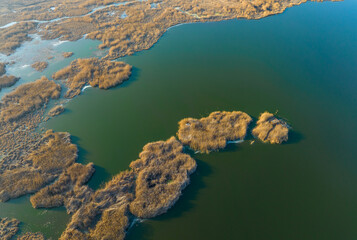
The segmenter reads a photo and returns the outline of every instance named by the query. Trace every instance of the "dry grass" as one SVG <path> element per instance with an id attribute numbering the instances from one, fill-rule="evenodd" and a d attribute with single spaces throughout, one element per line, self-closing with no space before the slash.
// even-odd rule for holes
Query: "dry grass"
<path id="1" fill-rule="evenodd" d="M 73 52 L 63 52 L 62 55 L 64 58 L 68 58 L 72 56 L 73 54 Z"/>
<path id="2" fill-rule="evenodd" d="M 99 48 L 110 48 L 106 59 L 114 59 L 150 48 L 163 34 L 170 27 L 182 23 L 195 22 L 218 21 L 237 18 L 257 19 L 283 12 L 286 8 L 306 2 L 306 0 L 244 0 L 236 1 L 232 0 L 220 1 L 209 0 L 205 1 L 195 0 L 191 1 L 183 0 L 164 0 L 159 3 L 156 9 L 151 8 L 150 3 L 136 2 L 124 5 L 101 10 L 90 15 L 82 16 L 48 24 L 42 28 L 41 34 L 47 39 L 53 39 L 58 38 L 68 40 L 79 40 L 83 35 L 87 34 L 87 38 L 99 40 L 103 42 Z M 119 15 L 124 12 L 128 15 L 123 19 Z"/>
<path id="3" fill-rule="evenodd" d="M 172 136 L 169 140 L 150 143 L 145 145 L 139 159 L 130 164 L 132 170 L 122 172 L 117 175 L 102 188 L 96 191 L 91 197 L 90 201 L 82 205 L 77 212 L 74 213 L 70 222 L 60 239 L 124 239 L 126 230 L 129 225 L 130 212 L 139 217 L 150 218 L 166 212 L 178 199 L 182 191 L 189 182 L 189 176 L 196 168 L 196 162 L 188 155 L 183 153 L 183 145 Z"/>
<path id="4" fill-rule="evenodd" d="M 44 71 L 46 68 L 47 68 L 48 64 L 47 62 L 36 62 L 32 64 L 31 67 L 40 72 Z"/>
<path id="5" fill-rule="evenodd" d="M 182 152 L 183 148 L 182 144 L 173 137 L 172 137 L 166 141 L 162 141 L 151 143 L 145 145 L 139 159 L 131 163 L 130 166 L 137 175 L 136 184 L 135 198 L 130 205 L 130 211 L 135 215 L 141 218 L 151 218 L 166 212 L 171 206 L 173 206 L 180 196 L 182 190 L 189 184 L 189 175 L 196 170 L 196 162 L 188 155 Z"/>
<path id="6" fill-rule="evenodd" d="M 62 173 L 62 171 L 73 164 L 77 156 L 77 147 L 73 144 L 70 143 L 70 135 L 67 133 L 54 133 L 50 130 L 45 133 L 41 139 L 36 139 L 37 145 L 33 146 L 32 152 L 24 157 L 23 162 L 9 169 L 3 171 L 0 175 L 0 201 L 6 201 L 12 198 L 15 198 L 27 194 L 36 192 L 51 182 Z"/>
<path id="7" fill-rule="evenodd" d="M 274 115 L 268 112 L 263 112 L 260 116 L 256 127 L 252 130 L 252 134 L 259 139 L 264 142 L 269 142 L 273 144 L 280 144 L 283 142 L 287 141 L 288 139 L 289 128 L 287 124 L 282 120 L 277 119 Z"/>
<path id="8" fill-rule="evenodd" d="M 24 234 L 17 238 L 17 240 L 45 240 L 44 236 L 39 232 L 34 233 L 28 232 Z"/>
<path id="9" fill-rule="evenodd" d="M 2 88 L 9 87 L 10 87 L 14 85 L 19 79 L 18 77 L 12 76 L 4 75 L 6 72 L 6 64 L 4 63 L 0 63 L 0 91 Z"/>
<path id="10" fill-rule="evenodd" d="M 0 219 L 0 239 L 3 240 L 9 240 L 17 233 L 19 228 L 18 227 L 20 223 L 19 221 L 15 219 L 1 218 Z"/>
<path id="11" fill-rule="evenodd" d="M 22 22 L 24 23 L 19 23 L 10 27 L 6 28 L 0 29 L 0 42 L 3 44 L 0 44 L 0 53 L 4 54 L 9 55 L 14 52 L 16 48 L 20 47 L 23 42 L 31 40 L 30 33 L 34 33 L 36 29 L 37 25 L 37 23 L 29 22 Z"/>
<path id="12" fill-rule="evenodd" d="M 123 209 L 127 207 L 130 201 L 132 201 L 135 187 L 135 174 L 131 171 L 123 171 L 106 184 L 104 188 L 97 190 L 91 197 L 90 201 L 80 207 L 78 211 L 74 213 L 70 222 L 61 237 L 62 240 L 66 239 L 89 239 L 90 235 L 95 239 L 95 237 L 101 234 L 106 228 L 105 224 L 109 221 L 116 221 L 121 225 L 112 225 L 107 227 L 112 229 L 110 231 L 125 232 L 126 225 L 125 222 L 128 221 L 126 214 L 121 215 Z M 117 216 L 119 215 L 123 217 L 120 219 L 109 219 L 110 216 Z M 106 233 L 108 237 L 111 233 Z M 97 222 L 99 218 L 99 222 Z M 115 212 L 108 212 L 113 211 Z"/>
<path id="13" fill-rule="evenodd" d="M 0 76 L 4 75 L 6 72 L 6 64 L 5 63 L 1 63 L 0 61 Z"/>
<path id="14" fill-rule="evenodd" d="M 74 163 L 77 157 L 77 146 L 71 143 L 70 138 L 70 134 L 66 133 L 55 133 L 51 130 L 49 130 L 44 134 L 44 138 L 48 138 L 48 142 L 35 151 L 30 154 L 27 159 L 32 162 L 35 167 L 40 169 L 44 172 L 55 174 L 59 173 Z"/>
<path id="15" fill-rule="evenodd" d="M 63 113 L 65 109 L 64 108 L 62 105 L 58 105 L 54 107 L 48 112 L 49 117 L 50 116 L 53 117 L 58 115 L 62 113 L 62 111 Z"/>
<path id="16" fill-rule="evenodd" d="M 129 206 L 125 205 L 118 208 L 111 208 L 104 211 L 100 220 L 94 229 L 90 231 L 90 239 L 101 240 L 110 240 L 114 239 L 119 240 L 123 240 L 125 237 L 125 231 L 129 225 L 128 212 L 128 207 Z"/>
<path id="17" fill-rule="evenodd" d="M 52 98 L 53 99 L 60 97 L 61 87 L 53 82 L 44 77 L 33 82 L 21 85 L 12 92 L 4 96 L 1 103 L 0 108 L 0 120 L 7 121 L 12 121 L 17 120 L 22 117 L 29 113 L 41 108 L 45 104 Z"/>
<path id="18" fill-rule="evenodd" d="M 27 167 L 25 168 L 19 168 L 11 170 L 7 170 L 0 175 L 0 201 L 3 202 L 13 198 L 16 198 L 25 194 L 36 192 L 47 184 L 54 179 L 53 176 L 49 176 L 42 173 L 38 170 Z"/>
<path id="19" fill-rule="evenodd" d="M 3 88 L 10 87 L 14 85 L 19 79 L 19 78 L 14 76 L 10 76 L 4 75 L 6 76 L 0 76 L 0 91 Z"/>
<path id="20" fill-rule="evenodd" d="M 42 189 L 30 198 L 31 203 L 34 208 L 48 208 L 61 206 L 71 202 L 72 198 L 76 198 L 76 195 L 79 194 L 83 197 L 84 196 L 90 196 L 84 192 L 84 195 L 81 187 L 88 181 L 95 171 L 92 163 L 85 165 L 75 163 L 66 169 L 59 177 L 57 181 L 50 185 Z"/>
<path id="21" fill-rule="evenodd" d="M 66 94 L 66 97 L 71 98 L 79 94 L 80 94 L 82 88 L 87 84 L 89 84 L 93 87 L 98 87 L 102 89 L 107 89 L 115 86 L 120 84 L 129 78 L 131 74 L 131 66 L 123 62 L 119 62 L 100 60 L 96 58 L 91 58 L 89 59 L 78 59 L 74 61 L 67 67 L 53 74 L 53 78 L 57 80 L 63 79 L 61 80 L 67 79 L 66 84 L 69 89 Z"/>
<path id="22" fill-rule="evenodd" d="M 177 135 L 179 139 L 184 145 L 188 145 L 195 150 L 207 153 L 214 150 L 220 149 L 226 147 L 227 141 L 238 140 L 243 140 L 246 135 L 248 127 L 252 120 L 250 116 L 243 112 L 237 111 L 231 112 L 213 112 L 207 117 L 199 119 L 189 118 L 184 119 L 179 122 L 179 129 Z"/>

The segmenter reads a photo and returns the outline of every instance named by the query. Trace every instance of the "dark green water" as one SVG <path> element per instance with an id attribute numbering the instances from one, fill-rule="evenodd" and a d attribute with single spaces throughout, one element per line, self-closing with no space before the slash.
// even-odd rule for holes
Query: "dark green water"
<path id="1" fill-rule="evenodd" d="M 350 0 L 339 3 L 310 3 L 289 9 L 285 13 L 256 21 L 240 20 L 212 23 L 182 25 L 169 30 L 153 48 L 123 59 L 134 66 L 133 77 L 122 86 L 111 90 L 86 89 L 82 95 L 69 102 L 65 113 L 49 121 L 46 126 L 57 131 L 69 131 L 80 148 L 80 162 L 94 162 L 98 169 L 89 185 L 96 188 L 122 170 L 127 169 L 130 162 L 136 159 L 143 146 L 148 142 L 167 139 L 176 133 L 178 121 L 185 117 L 203 117 L 216 110 L 242 110 L 255 117 L 265 110 L 276 112 L 294 127 L 289 143 L 280 146 L 258 143 L 231 144 L 226 150 L 205 155 L 199 154 L 193 155 L 198 163 L 197 172 L 191 177 L 191 182 L 176 205 L 162 216 L 136 224 L 129 231 L 127 239 L 173 240 L 192 239 L 357 239 L 357 146 L 355 138 L 357 131 L 357 2 Z M 48 229 L 45 235 L 57 237 L 68 219 L 62 210 L 50 210 L 53 216 L 58 218 L 51 220 L 53 233 Z M 38 213 L 25 204 L 26 198 L 0 205 L 2 210 L 19 201 L 24 210 L 11 210 L 12 216 L 23 215 L 22 211 Z M 32 229 L 36 229 L 36 224 L 23 217 L 23 221 Z"/>

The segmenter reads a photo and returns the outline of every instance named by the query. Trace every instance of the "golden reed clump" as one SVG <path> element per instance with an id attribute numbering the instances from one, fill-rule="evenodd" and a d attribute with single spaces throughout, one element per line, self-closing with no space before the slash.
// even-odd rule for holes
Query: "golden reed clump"
<path id="1" fill-rule="evenodd" d="M 38 232 L 35 233 L 29 232 L 26 233 L 17 238 L 17 240 L 45 240 L 44 235 L 43 237 L 42 233 Z"/>
<path id="2" fill-rule="evenodd" d="M 54 99 L 59 98 L 61 91 L 61 86 L 55 83 L 56 82 L 51 81 L 44 77 L 33 82 L 21 85 L 13 91 L 3 97 L 0 107 L 0 120 L 5 121 L 13 121 L 18 119 L 35 110 L 39 109 L 48 102 L 51 98 Z"/>
<path id="3" fill-rule="evenodd" d="M 278 119 L 272 114 L 268 112 L 263 112 L 260 116 L 256 127 L 252 130 L 252 134 L 259 139 L 264 142 L 269 142 L 273 144 L 280 144 L 288 140 L 289 127 L 288 127 L 287 123 L 282 120 Z"/>
<path id="4" fill-rule="evenodd" d="M 40 72 L 44 71 L 46 68 L 47 68 L 48 64 L 47 62 L 36 62 L 32 64 L 31 67 Z"/>
<path id="5" fill-rule="evenodd" d="M 56 80 L 62 80 L 66 79 L 66 84 L 69 89 L 68 90 L 65 96 L 69 98 L 79 95 L 83 87 L 87 84 L 89 84 L 93 87 L 98 87 L 101 89 L 107 89 L 116 86 L 120 84 L 129 78 L 131 74 L 131 66 L 123 62 L 118 62 L 105 60 L 101 60 L 97 58 L 92 58 L 88 59 L 79 59 L 75 60 L 67 67 L 55 73 L 52 77 Z"/>
<path id="6" fill-rule="evenodd" d="M 21 196 L 25 194 L 36 192 L 52 181 L 65 169 L 74 163 L 77 156 L 77 147 L 70 142 L 70 135 L 67 133 L 55 133 L 49 129 L 38 142 L 43 143 L 35 150 L 25 157 L 24 162 L 15 168 L 5 170 L 0 176 L 0 201 L 4 201 Z"/>
<path id="7" fill-rule="evenodd" d="M 72 52 L 63 52 L 62 55 L 64 58 L 68 58 L 72 56 L 74 53 Z"/>
<path id="8" fill-rule="evenodd" d="M 96 191 L 88 202 L 82 205 L 77 212 L 75 212 L 60 239 L 124 239 L 126 230 L 130 222 L 130 216 L 134 215 L 143 218 L 151 218 L 166 212 L 172 206 L 173 206 L 180 196 L 182 191 L 189 182 L 189 176 L 196 168 L 196 161 L 183 152 L 183 145 L 173 137 L 165 141 L 161 141 L 150 143 L 144 146 L 143 150 L 140 154 L 140 159 L 133 161 L 130 166 L 132 170 L 121 172 L 105 185 L 105 187 Z"/>
<path id="9" fill-rule="evenodd" d="M 19 228 L 18 227 L 20 223 L 17 219 L 1 218 L 0 219 L 0 239 L 5 240 L 9 240 L 17 233 Z"/>
<path id="10" fill-rule="evenodd" d="M 2 53 L 8 55 L 12 54 L 15 50 L 16 48 L 20 47 L 23 42 L 33 39 L 28 35 L 36 32 L 36 28 L 38 24 L 33 22 L 21 22 L 7 28 L 4 28 L 0 29 L 0 42 L 3 44 L 0 44 L 0 53 Z"/>
<path id="11" fill-rule="evenodd" d="M 125 235 L 125 231 L 128 226 L 129 219 L 128 204 L 134 199 L 135 183 L 135 174 L 131 171 L 125 171 L 118 174 L 101 189 L 97 190 L 91 197 L 89 201 L 81 206 L 73 215 L 70 222 L 60 238 L 61 240 L 84 239 L 123 239 Z M 119 234 L 114 238 L 110 238 L 113 234 Z"/>
<path id="12" fill-rule="evenodd" d="M 69 206 L 70 210 L 74 211 L 78 209 L 73 209 L 70 205 L 74 204 L 78 205 L 78 202 L 73 202 L 74 198 L 80 199 L 75 195 L 81 195 L 82 200 L 88 200 L 82 198 L 85 197 L 89 198 L 91 192 L 88 188 L 82 186 L 88 181 L 95 171 L 92 163 L 87 165 L 83 165 L 78 163 L 75 163 L 63 171 L 56 182 L 42 189 L 35 194 L 30 198 L 31 203 L 34 208 L 49 208 L 56 207 L 64 205 Z M 83 202 L 79 202 L 80 205 Z"/>
<path id="13" fill-rule="evenodd" d="M 64 108 L 62 105 L 57 105 L 53 107 L 48 113 L 49 116 L 53 117 L 58 115 L 64 112 L 65 109 Z"/>
<path id="14" fill-rule="evenodd" d="M 3 88 L 10 87 L 14 85 L 19 79 L 20 78 L 10 75 L 12 76 L 3 75 L 5 76 L 0 76 L 0 91 Z"/>
<path id="15" fill-rule="evenodd" d="M 0 91 L 3 88 L 10 87 L 14 85 L 19 79 L 20 78 L 10 75 L 12 76 L 5 75 L 6 71 L 6 64 L 0 62 Z"/>
<path id="16" fill-rule="evenodd" d="M 193 149 L 198 151 L 207 153 L 211 151 L 221 149 L 226 147 L 227 141 L 242 140 L 246 137 L 248 127 L 252 120 L 252 118 L 246 113 L 239 111 L 228 112 L 222 111 L 224 112 L 213 112 L 207 117 L 199 119 L 189 118 L 185 118 L 179 122 L 179 129 L 177 135 L 180 141 L 185 145 L 189 145 Z"/>
<path id="17" fill-rule="evenodd" d="M 189 184 L 189 175 L 195 171 L 196 167 L 196 162 L 187 154 L 183 153 L 183 145 L 173 137 L 172 137 L 166 141 L 160 141 L 148 144 L 144 146 L 143 150 L 139 156 L 141 158 L 131 163 L 130 166 L 133 169 L 137 176 L 136 181 L 135 198 L 130 205 L 130 211 L 135 215 L 141 218 L 151 218 L 166 212 L 170 208 L 174 205 L 180 196 L 182 191 Z"/>

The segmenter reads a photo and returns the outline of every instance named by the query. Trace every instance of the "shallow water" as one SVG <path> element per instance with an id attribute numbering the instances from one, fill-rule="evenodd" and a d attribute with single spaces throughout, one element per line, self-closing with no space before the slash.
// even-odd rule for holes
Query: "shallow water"
<path id="1" fill-rule="evenodd" d="M 255 117 L 265 110 L 276 112 L 294 128 L 288 143 L 280 146 L 261 143 L 257 141 L 252 145 L 248 141 L 229 145 L 224 151 L 208 154 L 193 154 L 199 165 L 189 185 L 178 202 L 168 213 L 154 219 L 136 223 L 129 231 L 127 239 L 325 239 L 354 239 L 357 234 L 357 192 L 356 188 L 357 172 L 356 156 L 357 114 L 357 31 L 355 27 L 357 4 L 354 0 L 335 3 L 309 3 L 289 9 L 283 14 L 255 21 L 247 20 L 235 20 L 215 23 L 187 24 L 170 29 L 152 49 L 122 59 L 134 66 L 132 78 L 120 87 L 106 91 L 90 88 L 67 104 L 65 113 L 49 121 L 46 126 L 57 131 L 69 131 L 80 148 L 80 162 L 94 162 L 98 169 L 89 185 L 96 188 L 115 174 L 127 168 L 129 163 L 137 158 L 143 146 L 148 142 L 167 139 L 176 133 L 178 121 L 185 117 L 203 117 L 216 110 L 242 110 Z M 47 218 L 37 218 L 38 210 L 32 210 L 25 198 L 0 205 L 0 216 L 11 215 L 24 222 L 27 229 L 43 230 L 35 225 Z M 60 210 L 51 210 L 46 213 L 56 215 L 48 229 L 63 230 L 68 217 Z M 58 237 L 57 233 L 45 229 L 45 235 Z M 17 205 L 19 210 L 7 206 Z M 38 220 L 31 222 L 31 215 Z"/>

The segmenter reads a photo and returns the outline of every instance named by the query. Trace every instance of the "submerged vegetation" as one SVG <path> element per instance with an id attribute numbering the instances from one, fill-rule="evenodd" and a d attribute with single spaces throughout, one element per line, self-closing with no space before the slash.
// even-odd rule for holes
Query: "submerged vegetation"
<path id="1" fill-rule="evenodd" d="M 177 135 L 180 141 L 184 144 L 195 150 L 207 153 L 214 150 L 225 148 L 227 144 L 227 141 L 238 140 L 243 140 L 246 136 L 248 127 L 252 120 L 248 114 L 238 111 L 228 112 L 222 111 L 224 112 L 213 112 L 207 117 L 199 119 L 189 118 L 185 118 L 179 122 L 179 129 Z"/>
<path id="2" fill-rule="evenodd" d="M 42 233 L 38 232 L 34 233 L 28 232 L 24 234 L 17 238 L 17 240 L 45 240 L 44 235 L 43 237 Z"/>
<path id="3" fill-rule="evenodd" d="M 57 80 L 66 80 L 66 84 L 69 89 L 66 94 L 66 98 L 71 98 L 77 95 L 79 95 L 83 87 L 87 84 L 89 84 L 93 87 L 98 87 L 101 89 L 107 89 L 116 86 L 120 84 L 129 78 L 131 74 L 131 66 L 123 62 L 117 62 L 105 60 L 100 60 L 97 58 L 92 58 L 88 59 L 79 59 L 75 60 L 67 67 L 53 74 L 53 78 Z"/>
<path id="4" fill-rule="evenodd" d="M 269 142 L 273 144 L 280 144 L 288 140 L 289 127 L 285 121 L 278 119 L 272 114 L 268 112 L 263 112 L 260 116 L 256 127 L 252 130 L 252 134 L 259 139 L 264 142 Z"/>

